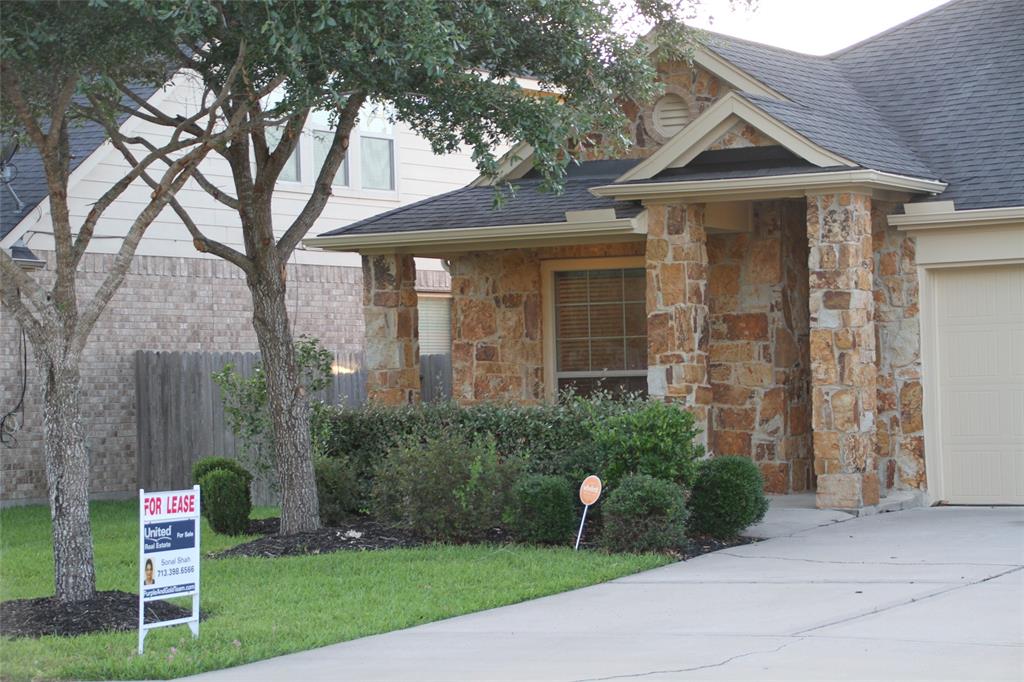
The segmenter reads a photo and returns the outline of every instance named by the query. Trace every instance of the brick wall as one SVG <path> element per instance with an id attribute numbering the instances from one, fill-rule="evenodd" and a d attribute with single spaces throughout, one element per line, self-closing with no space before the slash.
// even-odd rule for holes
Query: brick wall
<path id="1" fill-rule="evenodd" d="M 712 420 L 712 450 L 715 454 L 753 456 L 765 476 L 767 491 L 780 493 L 804 491 L 813 488 L 809 412 L 809 372 L 806 239 L 803 201 L 755 202 L 753 209 L 753 229 L 750 233 L 713 235 L 708 238 L 710 273 L 708 298 L 711 316 L 710 373 L 713 389 Z"/>
<path id="2" fill-rule="evenodd" d="M 136 485 L 133 351 L 139 350 L 192 351 L 258 351 L 252 326 L 249 293 L 239 270 L 220 260 L 188 258 L 137 257 L 123 285 L 93 330 L 83 361 L 84 408 L 92 466 L 91 490 L 98 495 L 132 492 Z M 310 334 L 320 339 L 328 349 L 357 352 L 363 348 L 363 315 L 361 303 L 361 273 L 359 268 L 299 265 L 289 267 L 289 310 L 295 334 Z M 16 434 L 17 445 L 9 450 L 0 445 L 0 502 L 45 500 L 46 486 L 42 447 L 41 383 L 30 351 L 24 428 Z M 14 406 L 20 389 L 19 327 L 10 315 L 0 311 L 0 408 L 5 412 Z M 103 279 L 112 255 L 86 254 L 79 275 L 80 296 L 88 297 Z M 47 279 L 47 270 L 33 274 Z M 38 254 L 52 260 L 52 254 Z"/>

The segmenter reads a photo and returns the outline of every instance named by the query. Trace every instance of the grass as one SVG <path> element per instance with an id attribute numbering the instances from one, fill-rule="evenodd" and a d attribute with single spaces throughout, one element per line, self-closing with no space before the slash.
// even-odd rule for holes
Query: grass
<path id="1" fill-rule="evenodd" d="M 202 609 L 208 616 L 200 625 L 200 638 L 193 642 L 186 626 L 158 629 L 147 634 L 145 655 L 136 655 L 137 632 L 105 633 L 68 638 L 0 639 L 0 679 L 164 679 L 213 670 L 504 605 L 601 582 L 668 563 L 668 558 L 655 555 L 618 555 L 518 546 L 459 546 L 433 545 L 419 548 L 268 559 L 246 558 L 202 560 Z M 0 600 L 53 595 L 49 514 L 43 506 L 0 510 Z M 137 502 L 96 502 L 91 506 L 98 589 L 137 592 Z M 202 537 L 203 555 L 251 539 L 214 534 L 204 522 Z M 273 515 L 272 509 L 259 509 L 253 516 Z"/>

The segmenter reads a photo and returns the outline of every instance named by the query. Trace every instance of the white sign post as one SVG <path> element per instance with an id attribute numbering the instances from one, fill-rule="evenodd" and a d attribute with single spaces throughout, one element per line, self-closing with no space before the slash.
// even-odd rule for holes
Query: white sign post
<path id="1" fill-rule="evenodd" d="M 188 624 L 194 638 L 198 637 L 199 628 L 200 574 L 200 487 L 196 485 L 189 490 L 149 492 L 139 489 L 139 519 L 140 523 L 139 550 L 139 624 L 138 647 L 139 654 L 143 653 L 146 634 L 152 629 L 182 624 Z M 145 602 L 154 600 L 192 595 L 192 612 L 190 617 L 145 624 Z"/>
<path id="2" fill-rule="evenodd" d="M 584 510 L 575 545 L 575 550 L 578 551 L 579 546 L 586 517 L 590 506 L 595 503 L 600 496 L 602 489 L 602 482 L 600 478 L 595 475 L 590 475 L 582 482 L 579 492 L 579 497 L 581 502 L 584 506 Z"/>

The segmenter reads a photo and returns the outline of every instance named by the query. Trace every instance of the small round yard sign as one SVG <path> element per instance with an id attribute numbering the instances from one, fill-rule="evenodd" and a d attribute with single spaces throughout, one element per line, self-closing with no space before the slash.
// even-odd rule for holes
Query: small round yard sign
<path id="1" fill-rule="evenodd" d="M 602 491 L 602 483 L 599 477 L 592 475 L 586 478 L 581 485 L 579 491 L 579 497 L 582 504 L 589 506 L 595 503 L 599 498 Z"/>

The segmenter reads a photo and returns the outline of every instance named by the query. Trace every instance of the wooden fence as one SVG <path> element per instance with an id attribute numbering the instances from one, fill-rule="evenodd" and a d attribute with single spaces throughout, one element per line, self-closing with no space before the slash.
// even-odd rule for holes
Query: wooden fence
<path id="1" fill-rule="evenodd" d="M 139 486 L 149 490 L 179 489 L 191 486 L 191 466 L 197 459 L 208 456 L 242 457 L 242 447 L 227 423 L 219 388 L 211 376 L 230 363 L 242 376 L 251 376 L 259 361 L 259 353 L 200 353 L 136 351 L 135 357 L 136 422 L 137 438 L 137 470 Z M 366 400 L 365 379 L 361 354 L 346 353 L 335 355 L 335 364 L 341 371 L 335 373 L 329 386 L 312 397 L 333 405 L 359 406 Z M 447 400 L 451 394 L 451 365 L 449 355 L 430 355 L 420 357 L 423 400 Z M 257 476 L 252 491 L 255 504 L 276 504 L 277 497 L 267 477 Z"/>

